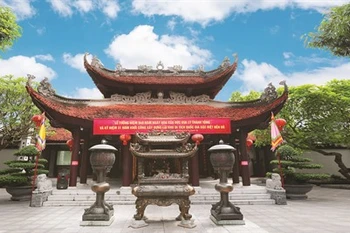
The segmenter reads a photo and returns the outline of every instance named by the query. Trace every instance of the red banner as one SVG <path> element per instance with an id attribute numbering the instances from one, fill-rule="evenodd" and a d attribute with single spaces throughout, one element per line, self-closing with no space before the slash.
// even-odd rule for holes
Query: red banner
<path id="1" fill-rule="evenodd" d="M 184 131 L 192 133 L 211 134 L 230 134 L 231 130 L 230 119 L 226 118 L 117 118 L 113 119 L 94 119 L 93 126 L 93 135 L 109 135 L 130 134 L 134 134 L 138 132 L 159 131 Z"/>

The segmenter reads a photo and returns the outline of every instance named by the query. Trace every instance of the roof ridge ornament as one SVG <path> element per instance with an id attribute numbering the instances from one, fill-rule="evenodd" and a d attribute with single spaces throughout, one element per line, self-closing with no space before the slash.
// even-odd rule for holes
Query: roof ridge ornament
<path id="1" fill-rule="evenodd" d="M 126 69 L 122 67 L 123 66 L 119 63 L 117 63 L 116 66 L 115 71 L 121 73 L 125 71 Z"/>
<path id="2" fill-rule="evenodd" d="M 260 97 L 261 101 L 266 102 L 270 102 L 277 98 L 278 96 L 276 89 L 272 84 L 271 81 L 266 88 L 265 88 L 263 93 L 262 93 Z"/>
<path id="3" fill-rule="evenodd" d="M 33 80 L 37 77 L 33 76 L 35 75 L 27 74 L 27 79 L 28 77 L 27 84 L 29 86 L 31 86 L 32 80 Z"/>
<path id="4" fill-rule="evenodd" d="M 169 70 L 176 74 L 180 73 L 181 69 L 182 71 L 182 66 L 180 65 L 175 65 L 172 67 L 168 67 L 168 71 Z"/>
<path id="5" fill-rule="evenodd" d="M 50 83 L 48 82 L 48 78 L 46 77 L 41 81 L 40 82 L 38 88 L 37 87 L 38 93 L 39 93 L 46 97 L 50 97 L 54 95 L 55 95 L 55 91 L 52 87 Z"/>
<path id="6" fill-rule="evenodd" d="M 97 56 L 93 56 L 91 62 L 91 66 L 95 67 L 102 68 L 104 67 L 103 63 L 99 60 Z"/>
<path id="7" fill-rule="evenodd" d="M 225 57 L 223 61 L 222 61 L 220 66 L 221 68 L 225 68 L 231 65 L 230 58 L 226 57 Z"/>
<path id="8" fill-rule="evenodd" d="M 147 73 L 152 70 L 152 66 L 144 65 L 139 65 L 138 68 L 138 70 L 143 71 L 143 73 Z"/>
<path id="9" fill-rule="evenodd" d="M 156 69 L 159 71 L 163 71 L 164 69 L 164 63 L 163 65 L 162 61 L 159 61 L 156 66 Z"/>
<path id="10" fill-rule="evenodd" d="M 194 72 L 199 73 L 204 73 L 204 65 L 199 65 L 196 71 Z"/>

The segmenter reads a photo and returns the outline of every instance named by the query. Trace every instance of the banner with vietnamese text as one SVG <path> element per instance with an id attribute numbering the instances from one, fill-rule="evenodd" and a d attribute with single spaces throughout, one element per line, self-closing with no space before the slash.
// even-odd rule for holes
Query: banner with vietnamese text
<path id="1" fill-rule="evenodd" d="M 230 119 L 226 118 L 113 118 L 109 119 L 94 119 L 93 126 L 93 135 L 109 135 L 130 134 L 134 134 L 138 132 L 159 131 L 183 131 L 192 133 L 211 134 L 230 134 L 231 130 Z"/>

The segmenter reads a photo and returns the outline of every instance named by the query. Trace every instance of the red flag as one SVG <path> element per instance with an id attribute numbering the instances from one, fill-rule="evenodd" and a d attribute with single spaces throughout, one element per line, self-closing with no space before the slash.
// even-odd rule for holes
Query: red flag
<path id="1" fill-rule="evenodd" d="M 277 125 L 276 124 L 273 112 L 271 112 L 271 147 L 272 145 L 271 150 L 273 151 L 281 144 L 283 143 L 283 139 L 280 133 Z"/>

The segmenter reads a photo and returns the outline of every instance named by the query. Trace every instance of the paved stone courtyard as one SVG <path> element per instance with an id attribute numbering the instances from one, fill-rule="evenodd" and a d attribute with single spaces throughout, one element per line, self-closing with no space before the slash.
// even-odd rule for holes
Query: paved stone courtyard
<path id="1" fill-rule="evenodd" d="M 134 205 L 119 205 L 115 206 L 115 219 L 111 226 L 107 227 L 82 227 L 79 225 L 83 212 L 84 207 L 80 206 L 46 207 L 29 207 L 29 202 L 14 202 L 9 200 L 10 197 L 4 189 L 0 189 L 0 216 L 1 220 L 0 233 L 56 233 L 60 232 L 64 233 L 83 232 L 108 232 L 112 233 L 123 232 L 148 232 L 152 233 L 165 232 L 171 232 L 178 233 L 187 232 L 214 233 L 235 232 L 242 233 L 283 232 L 290 233 L 308 232 L 319 233 L 324 232 L 341 233 L 350 232 L 350 190 L 340 189 L 321 188 L 316 186 L 309 194 L 309 199 L 301 201 L 288 201 L 288 204 L 284 206 L 272 205 L 241 205 L 241 210 L 244 216 L 246 225 L 236 226 L 216 226 L 209 218 L 210 205 L 192 205 L 190 211 L 193 215 L 194 222 L 198 226 L 192 229 L 188 229 L 177 226 L 178 222 L 172 220 L 178 215 L 178 207 L 174 205 L 169 207 L 148 206 L 146 210 L 146 215 L 149 219 L 149 226 L 144 228 L 136 229 L 128 227 L 131 223 L 135 210 Z"/>

